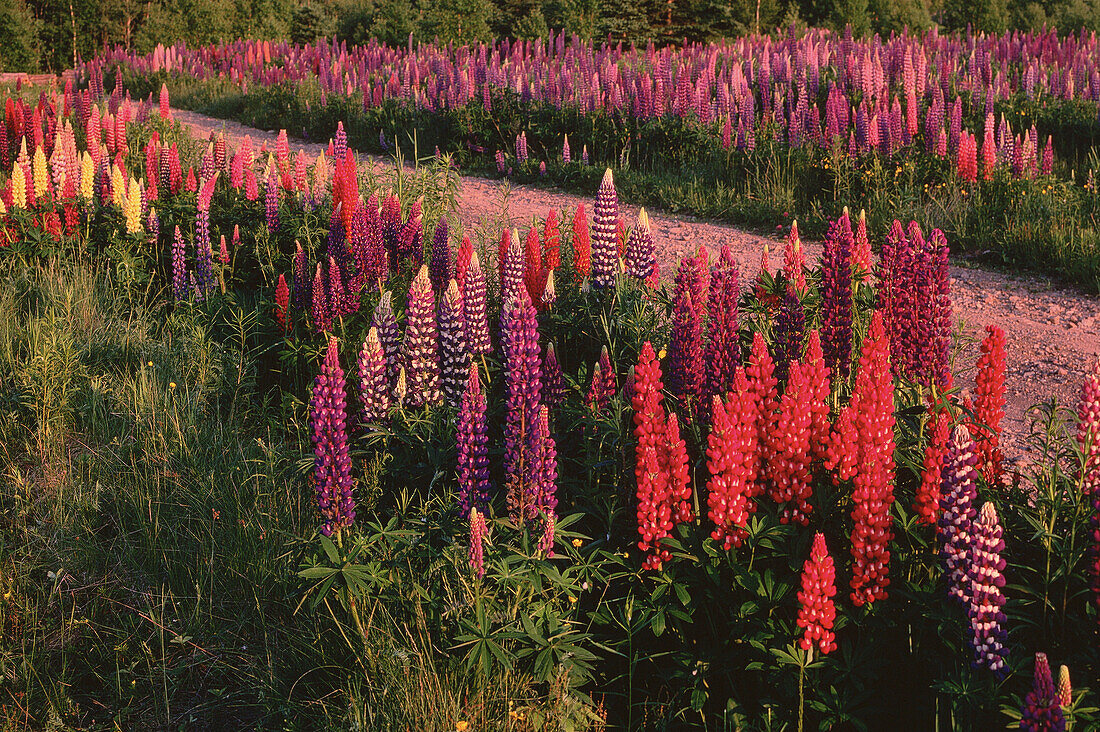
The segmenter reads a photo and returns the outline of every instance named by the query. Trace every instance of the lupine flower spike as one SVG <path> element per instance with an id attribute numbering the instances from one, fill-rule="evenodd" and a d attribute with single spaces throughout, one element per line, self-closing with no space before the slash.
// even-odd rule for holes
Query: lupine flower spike
<path id="1" fill-rule="evenodd" d="M 311 435 L 315 452 L 313 479 L 318 505 L 323 519 L 322 534 L 329 536 L 351 526 L 355 517 L 353 492 L 355 483 L 352 473 L 346 433 L 346 401 L 344 373 L 339 363 L 336 338 L 330 338 L 320 372 L 315 379 L 310 406 Z"/>
<path id="2" fill-rule="evenodd" d="M 971 588 L 969 615 L 972 633 L 971 643 L 974 651 L 973 666 L 990 670 L 999 680 L 1008 674 L 1004 659 L 1007 636 L 1005 627 L 1006 617 L 1004 611 L 1006 600 L 1002 591 L 1005 585 L 1005 579 L 1002 573 L 1007 563 L 1001 556 L 1004 548 L 1003 533 L 993 504 L 988 502 L 983 506 L 976 522 L 970 560 L 969 577 Z"/>
<path id="3" fill-rule="evenodd" d="M 802 588 L 797 595 L 800 607 L 797 620 L 798 627 L 802 628 L 803 636 L 798 643 L 806 651 L 819 650 L 823 656 L 837 649 L 833 627 L 837 611 L 833 599 L 836 594 L 834 561 L 828 552 L 824 535 L 819 532 L 815 535 L 809 559 L 805 562 L 801 579 Z"/>
<path id="4" fill-rule="evenodd" d="M 1045 653 L 1035 653 L 1034 679 L 1032 690 L 1026 695 L 1022 707 L 1019 728 L 1027 732 L 1065 732 L 1066 722 L 1059 699 L 1054 686 L 1051 670 Z"/>
<path id="5" fill-rule="evenodd" d="M 999 447 L 1000 425 L 1005 413 L 1005 333 L 994 324 L 986 327 L 987 336 L 982 342 L 977 375 L 975 411 L 976 424 L 974 430 L 980 469 L 989 484 L 995 483 L 1001 474 L 1002 455 Z"/>
<path id="6" fill-rule="evenodd" d="M 486 507 L 489 499 L 489 476 L 488 437 L 485 413 L 486 401 L 481 385 L 476 364 L 470 363 L 460 407 L 457 428 L 458 511 L 463 514 L 473 507 Z"/>
<path id="7" fill-rule="evenodd" d="M 608 287 L 614 284 L 615 280 L 618 260 L 616 238 L 616 223 L 618 216 L 618 200 L 611 169 L 607 168 L 597 194 L 594 210 L 592 240 L 592 283 L 598 287 Z"/>
<path id="8" fill-rule="evenodd" d="M 469 562 L 474 575 L 480 579 L 485 576 L 484 548 L 488 541 L 488 530 L 484 514 L 479 512 L 477 508 L 471 508 L 469 512 L 469 527 L 470 535 L 468 553 Z"/>
<path id="9" fill-rule="evenodd" d="M 369 330 L 360 352 L 358 362 L 359 390 L 361 407 L 360 424 L 377 424 L 383 422 L 388 413 L 390 404 L 390 392 L 386 375 L 386 358 L 377 328 L 372 326 Z"/>

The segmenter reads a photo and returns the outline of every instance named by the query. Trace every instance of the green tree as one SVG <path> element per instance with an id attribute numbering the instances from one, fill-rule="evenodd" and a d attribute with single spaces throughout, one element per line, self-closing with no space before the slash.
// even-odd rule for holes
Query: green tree
<path id="1" fill-rule="evenodd" d="M 32 11 L 23 0 L 0 0 L 0 71 L 36 71 L 40 66 L 38 33 L 39 24 Z"/>
<path id="2" fill-rule="evenodd" d="M 491 24 L 494 14 L 494 8 L 490 0 L 433 0 L 426 8 L 422 25 L 422 35 L 427 38 L 438 37 L 441 42 L 468 43 L 489 40 L 492 36 Z"/>

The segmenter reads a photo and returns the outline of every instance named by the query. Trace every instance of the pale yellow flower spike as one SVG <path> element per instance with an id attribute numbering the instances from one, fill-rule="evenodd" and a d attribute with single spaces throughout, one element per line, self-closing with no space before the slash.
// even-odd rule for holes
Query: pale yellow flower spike
<path id="1" fill-rule="evenodd" d="M 24 172 L 18 163 L 14 163 L 11 177 L 12 187 L 13 208 L 26 208 L 27 201 L 26 196 L 26 180 Z"/>
<path id="2" fill-rule="evenodd" d="M 85 151 L 81 159 L 80 178 L 79 193 L 81 198 L 87 201 L 92 201 L 94 194 L 94 161 L 89 152 Z"/>
<path id="3" fill-rule="evenodd" d="M 42 145 L 35 149 L 33 160 L 33 180 L 36 199 L 44 196 L 48 189 L 48 175 L 47 162 Z"/>

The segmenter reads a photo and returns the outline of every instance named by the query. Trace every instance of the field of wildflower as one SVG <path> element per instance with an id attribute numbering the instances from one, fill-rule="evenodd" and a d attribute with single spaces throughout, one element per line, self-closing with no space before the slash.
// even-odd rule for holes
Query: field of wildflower
<path id="1" fill-rule="evenodd" d="M 577 89 L 546 91 L 529 83 L 522 45 L 515 64 L 465 57 L 478 72 L 453 86 L 429 80 L 450 61 L 374 47 L 363 59 L 337 48 L 277 49 L 247 44 L 89 63 L 87 76 L 42 90 L 5 92 L 0 146 L 0 729 L 516 730 L 1095 729 L 1100 722 L 1100 363 L 1090 367 L 1078 404 L 1042 403 L 1033 410 L 1027 460 L 1008 468 L 998 438 L 1004 411 L 1005 333 L 991 322 L 979 346 L 957 334 L 947 266 L 953 234 L 906 217 L 858 216 L 835 201 L 818 210 L 824 253 L 810 262 L 793 226 L 779 262 L 740 272 L 730 253 L 698 244 L 670 279 L 661 279 L 648 218 L 621 219 L 616 172 L 601 165 L 590 204 L 541 216 L 519 230 L 470 225 L 455 208 L 456 160 L 444 150 L 380 170 L 362 167 L 340 119 L 322 155 L 292 154 L 285 129 L 273 147 L 190 139 L 173 119 L 168 84 L 135 99 L 128 86 L 172 68 L 221 85 L 272 84 L 311 75 L 367 112 L 412 94 L 420 110 L 498 103 L 486 83 L 584 99 Z M 1039 176 L 1084 201 L 1087 190 L 1050 172 L 1055 143 L 1014 122 L 965 132 L 959 111 L 1021 93 L 1085 99 L 1073 43 L 1047 49 L 1042 38 L 933 46 L 997 75 L 970 89 L 946 59 L 928 119 L 915 133 L 897 103 L 884 106 L 882 73 L 928 79 L 904 38 L 858 67 L 862 46 L 844 52 L 867 81 L 861 90 L 830 87 L 826 128 L 876 167 L 909 145 L 931 130 L 944 179 L 982 180 L 974 197 Z M 744 76 L 696 50 L 692 63 L 722 80 L 719 149 L 750 148 L 759 128 L 752 88 L 774 77 Z M 786 150 L 822 137 L 770 93 L 763 129 L 781 129 Z M 777 84 L 820 84 L 822 63 L 763 49 Z M 644 104 L 707 111 L 706 96 L 681 80 Z M 520 130 L 514 165 L 531 165 L 541 140 Z M 591 104 L 641 104 L 648 91 L 615 96 L 614 87 Z M 1044 67 L 1012 55 L 1031 42 L 1044 47 Z M 631 65 L 600 57 L 601 80 Z M 855 121 L 837 117 L 850 92 L 858 101 Z M 963 397 L 955 378 L 976 372 L 973 395 Z M 593 143 L 587 164 L 615 152 Z"/>
<path id="2" fill-rule="evenodd" d="M 936 30 L 862 39 L 826 30 L 793 31 L 786 35 L 745 37 L 720 43 L 638 48 L 553 34 L 547 39 L 458 46 L 419 43 L 397 48 L 320 41 L 307 45 L 262 41 L 241 41 L 197 48 L 175 45 L 142 55 L 115 48 L 79 66 L 78 75 L 98 88 L 117 77 L 135 98 L 147 98 L 168 81 L 175 104 L 312 140 L 328 141 L 341 121 L 356 150 L 447 152 L 464 171 L 560 186 L 593 195 L 607 166 L 614 168 L 619 193 L 632 202 L 772 229 L 795 216 L 815 239 L 824 235 L 839 209 L 866 210 L 872 231 L 885 231 L 896 218 L 945 232 L 956 252 L 1015 269 L 1037 269 L 1056 274 L 1094 293 L 1100 291 L 1100 231 L 1097 227 L 1100 160 L 1093 151 L 1100 114 L 1100 76 L 1097 39 L 1086 32 L 941 35 Z"/>

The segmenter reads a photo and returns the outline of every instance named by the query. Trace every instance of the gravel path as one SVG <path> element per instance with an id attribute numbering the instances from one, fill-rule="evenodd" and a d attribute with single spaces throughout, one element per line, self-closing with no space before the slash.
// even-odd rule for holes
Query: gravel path
<path id="1" fill-rule="evenodd" d="M 977 343 L 986 324 L 997 324 L 1006 332 L 1007 348 L 1005 451 L 1010 457 L 1022 454 L 1028 427 L 1026 416 L 1029 406 L 1056 396 L 1058 403 L 1075 408 L 1086 368 L 1100 353 L 1100 299 L 1062 288 L 1046 278 L 1031 275 L 1015 276 L 979 269 L 951 266 L 954 309 L 965 336 L 975 341 L 962 351 L 968 362 L 956 365 L 960 387 L 967 388 L 973 385 L 973 365 L 978 353 Z M 650 222 L 658 246 L 662 275 L 670 275 L 680 258 L 702 241 L 714 251 L 729 243 L 743 272 L 757 272 L 765 244 L 778 254 L 783 244 L 777 239 L 746 232 L 727 225 L 651 211 Z M 463 176 L 458 194 L 460 215 L 465 225 L 500 220 L 502 205 L 504 219 L 519 227 L 551 209 L 573 209 L 582 202 L 591 207 L 591 199 L 558 191 L 511 184 L 505 181 Z M 182 110 L 173 110 L 176 119 L 191 129 L 197 137 L 206 138 L 212 130 L 223 130 L 232 145 L 250 135 L 255 143 L 274 142 L 277 134 Z M 323 145 L 291 139 L 291 153 L 301 149 L 315 157 Z M 637 215 L 637 206 L 619 204 L 624 218 L 631 223 Z M 807 257 L 814 258 L 820 253 L 820 244 L 807 242 Z M 388 164 L 380 158 L 367 158 L 375 167 Z M 780 262 L 778 255 L 772 255 L 773 266 Z"/>

